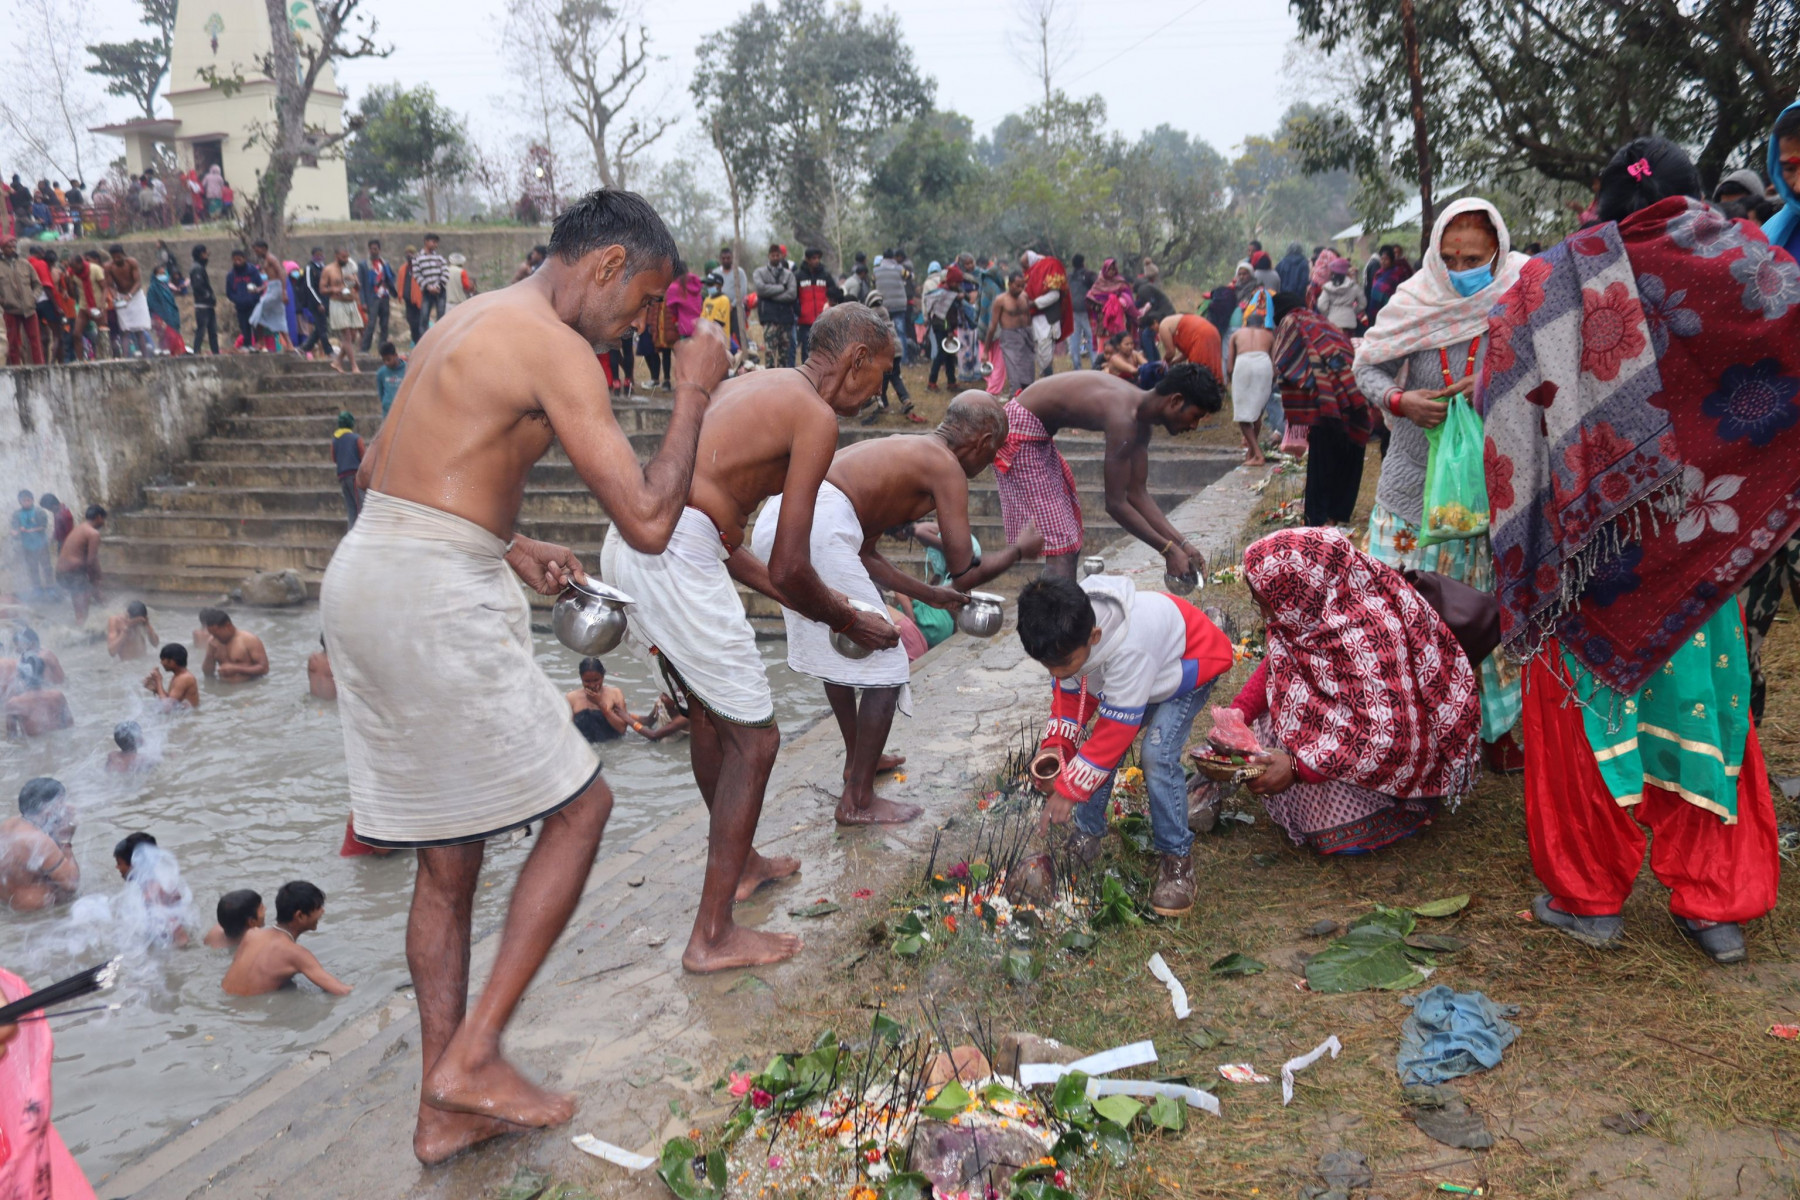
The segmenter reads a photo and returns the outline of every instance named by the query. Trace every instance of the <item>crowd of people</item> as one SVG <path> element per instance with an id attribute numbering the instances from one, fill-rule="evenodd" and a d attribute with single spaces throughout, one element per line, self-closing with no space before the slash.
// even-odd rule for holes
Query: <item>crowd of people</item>
<path id="1" fill-rule="evenodd" d="M 101 178 L 89 191 L 79 178 L 66 183 L 43 176 L 30 186 L 15 171 L 6 189 L 6 204 L 0 214 L 0 233 L 28 240 L 66 240 L 92 236 L 118 236 L 133 230 L 202 225 L 235 219 L 235 192 L 216 162 L 203 171 L 194 166 L 180 172 L 147 169 L 138 174 Z"/>

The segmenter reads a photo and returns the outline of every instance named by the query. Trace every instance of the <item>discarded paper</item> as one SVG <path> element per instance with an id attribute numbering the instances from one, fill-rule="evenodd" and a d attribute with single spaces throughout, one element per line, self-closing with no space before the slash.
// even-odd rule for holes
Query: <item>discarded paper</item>
<path id="1" fill-rule="evenodd" d="M 1217 1069 L 1223 1078 L 1234 1083 L 1269 1083 L 1270 1078 L 1255 1071 L 1253 1065 L 1248 1063 L 1221 1064 Z"/>
<path id="2" fill-rule="evenodd" d="M 1284 1106 L 1292 1102 L 1294 1087 L 1294 1075 L 1312 1065 L 1328 1052 L 1334 1060 L 1341 1052 L 1341 1044 L 1336 1036 L 1332 1035 L 1308 1053 L 1290 1060 L 1284 1064 L 1281 1070 Z"/>
<path id="3" fill-rule="evenodd" d="M 1022 1063 L 1019 1068 L 1019 1082 L 1026 1086 L 1053 1083 L 1064 1074 L 1079 1071 L 1090 1076 L 1101 1076 L 1130 1067 L 1156 1062 L 1157 1056 L 1153 1041 L 1140 1041 L 1091 1055 L 1066 1064 L 1050 1063 Z"/>
<path id="4" fill-rule="evenodd" d="M 581 1134 L 572 1138 L 573 1145 L 579 1150 L 632 1171 L 640 1171 L 656 1165 L 656 1159 L 632 1152 L 588 1134 Z"/>
<path id="5" fill-rule="evenodd" d="M 1187 994 L 1181 982 L 1177 979 L 1160 954 L 1156 952 L 1149 960 L 1148 967 L 1152 975 L 1166 986 L 1170 994 L 1175 1017 L 1178 1021 L 1187 1019 L 1191 1013 Z"/>
<path id="6" fill-rule="evenodd" d="M 1092 1097 L 1111 1095 L 1148 1096 L 1168 1096 L 1185 1101 L 1191 1107 L 1200 1108 L 1215 1116 L 1220 1115 L 1219 1102 L 1215 1096 L 1201 1089 L 1180 1084 L 1161 1082 L 1130 1080 L 1090 1079 L 1087 1086 L 1087 1096 Z"/>

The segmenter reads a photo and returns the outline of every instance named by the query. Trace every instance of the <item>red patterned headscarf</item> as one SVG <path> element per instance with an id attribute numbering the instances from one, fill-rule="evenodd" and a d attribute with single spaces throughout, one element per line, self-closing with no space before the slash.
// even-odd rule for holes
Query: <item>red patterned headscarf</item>
<path id="1" fill-rule="evenodd" d="M 1278 744 L 1319 775 L 1400 798 L 1457 797 L 1472 789 L 1478 764 L 1479 699 L 1475 673 L 1449 628 L 1412 586 L 1393 569 L 1356 549 L 1343 534 L 1321 528 L 1279 531 L 1254 543 L 1245 552 L 1246 581 L 1268 614 L 1268 701 Z"/>

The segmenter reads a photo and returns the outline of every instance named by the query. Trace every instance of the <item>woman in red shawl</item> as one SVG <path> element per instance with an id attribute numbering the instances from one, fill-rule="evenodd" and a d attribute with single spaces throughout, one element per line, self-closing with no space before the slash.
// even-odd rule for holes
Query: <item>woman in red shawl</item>
<path id="1" fill-rule="evenodd" d="M 1099 276 L 1089 288 L 1086 296 L 1091 326 L 1103 340 L 1115 333 L 1126 332 L 1136 343 L 1138 314 L 1131 281 L 1121 273 L 1115 258 L 1107 258 L 1103 263 Z M 1117 300 L 1115 317 L 1109 326 L 1107 319 L 1108 304 Z"/>
<path id="2" fill-rule="evenodd" d="M 1440 801 L 1454 803 L 1473 786 L 1478 764 L 1479 697 L 1475 674 L 1451 630 L 1400 573 L 1360 551 L 1335 529 L 1297 529 L 1278 532 L 1253 543 L 1245 552 L 1245 576 L 1267 625 L 1267 654 L 1232 704 L 1268 747 L 1266 772 L 1247 786 L 1263 798 L 1270 817 L 1296 842 L 1323 854 L 1362 854 L 1389 844 L 1427 827 Z"/>

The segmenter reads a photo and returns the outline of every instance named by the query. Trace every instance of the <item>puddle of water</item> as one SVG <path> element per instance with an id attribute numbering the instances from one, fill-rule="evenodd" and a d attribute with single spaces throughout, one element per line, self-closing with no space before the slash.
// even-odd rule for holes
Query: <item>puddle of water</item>
<path id="1" fill-rule="evenodd" d="M 30 777 L 49 774 L 65 782 L 79 819 L 74 849 L 82 870 L 82 921 L 67 907 L 43 913 L 5 913 L 0 922 L 0 963 L 39 986 L 121 951 L 102 901 L 123 891 L 110 851 L 129 831 L 148 830 L 175 857 L 195 901 L 195 949 L 128 952 L 120 1012 L 56 1021 L 55 1121 L 86 1172 L 96 1181 L 209 1112 L 407 983 L 403 938 L 413 872 L 411 856 L 342 858 L 337 855 L 348 807 L 342 740 L 336 707 L 308 697 L 304 661 L 318 644 L 317 608 L 234 613 L 268 647 L 271 676 L 244 686 L 202 681 L 203 710 L 175 717 L 153 712 L 141 683 L 152 662 L 109 659 L 99 631 L 115 605 L 89 616 L 89 633 L 40 621 L 37 630 L 65 665 L 74 728 L 24 743 L 0 743 L 0 808 L 11 814 L 19 787 Z M 221 893 L 245 886 L 261 892 L 273 923 L 275 893 L 284 881 L 309 878 L 328 894 L 323 927 L 305 940 L 327 968 L 357 990 L 335 1001 L 310 986 L 247 1000 L 227 997 L 218 986 L 229 954 L 197 947 Z M 622 845 L 699 798 L 690 775 L 686 738 L 653 744 L 632 737 L 600 748 L 616 801 L 605 837 Z M 762 644 L 785 741 L 828 712 L 819 684 L 787 670 L 784 642 Z M 474 912 L 477 937 L 499 925 L 512 878 L 532 843 L 491 846 Z M 135 718 L 164 757 L 156 769 L 124 777 L 104 772 L 113 725 Z M 622 648 L 608 657 L 609 681 L 623 688 L 634 712 L 647 712 L 658 693 L 650 669 Z M 562 689 L 577 688 L 576 658 L 547 634 L 537 634 L 537 660 Z M 165 640 L 189 640 L 195 605 L 153 607 L 151 620 Z"/>

